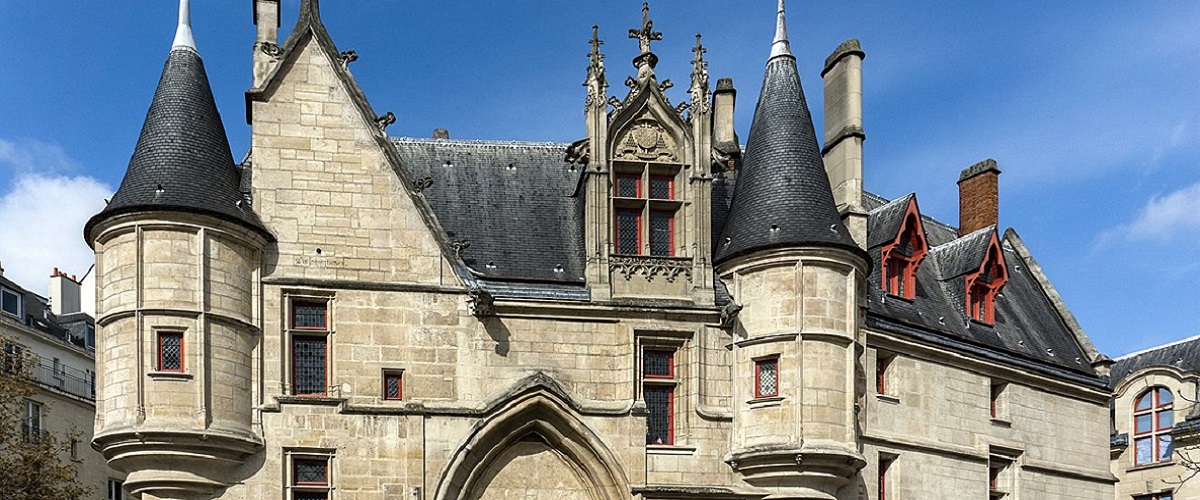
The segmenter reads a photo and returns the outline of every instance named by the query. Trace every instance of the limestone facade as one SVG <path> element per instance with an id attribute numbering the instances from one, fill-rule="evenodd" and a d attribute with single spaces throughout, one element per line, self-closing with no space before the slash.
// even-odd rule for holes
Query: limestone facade
<path id="1" fill-rule="evenodd" d="M 699 39 L 687 115 L 663 96 L 648 43 L 661 37 L 644 16 L 630 95 L 610 100 L 597 38 L 587 76 L 586 140 L 562 148 L 579 166 L 581 285 L 544 285 L 540 295 L 488 276 L 422 190 L 428 187 L 385 134 L 388 117 L 372 110 L 324 26 L 315 0 L 304 1 L 299 21 L 282 46 L 276 45 L 277 0 L 256 0 L 255 88 L 248 93 L 253 163 L 242 173 L 246 196 L 269 236 L 215 215 L 151 208 L 100 218 L 87 235 L 97 255 L 101 371 L 95 442 L 141 498 L 399 500 L 440 499 L 747 499 L 894 500 L 926 498 L 1096 499 L 1112 497 L 1114 479 L 1106 462 L 1108 393 L 1098 373 L 1107 363 L 1076 328 L 1058 340 L 1085 354 L 1075 370 L 968 342 L 869 321 L 881 294 L 870 247 L 862 188 L 861 135 L 850 128 L 830 164 L 840 214 L 857 248 L 809 244 L 757 250 L 714 263 L 714 194 L 721 169 L 739 166 L 741 150 L 720 150 L 713 137 L 731 134 L 732 124 L 712 122 L 730 102 L 713 104 Z M 842 96 L 841 120 L 861 128 L 860 51 L 833 59 L 826 93 Z M 623 248 L 615 212 L 639 212 L 645 233 L 654 211 L 670 211 L 669 250 L 660 250 L 651 236 Z M 155 369 L 163 333 L 181 333 L 186 352 L 181 370 Z M 671 181 L 671 197 L 621 196 L 621 182 L 636 177 L 645 189 L 658 178 Z M 1005 258 L 1029 262 L 1016 235 L 1004 235 Z M 1046 315 L 1070 324 L 1069 312 L 1048 304 Z M 544 262 L 557 273 L 571 272 L 562 263 Z"/>

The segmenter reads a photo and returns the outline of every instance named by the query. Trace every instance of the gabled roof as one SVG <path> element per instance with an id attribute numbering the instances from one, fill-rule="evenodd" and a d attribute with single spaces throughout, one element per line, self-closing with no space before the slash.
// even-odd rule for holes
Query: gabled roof
<path id="1" fill-rule="evenodd" d="M 714 251 L 714 262 L 718 264 L 736 256 L 758 250 L 799 245 L 834 246 L 862 253 L 842 223 L 834 202 L 810 113 L 804 95 L 795 58 L 788 50 L 781 5 L 778 35 L 772 46 L 772 57 L 768 60 L 762 88 L 752 121 L 745 154 L 721 237 Z"/>
<path id="2" fill-rule="evenodd" d="M 979 269 L 987 255 L 990 243 L 996 232 L 996 227 L 993 225 L 963 236 L 951 242 L 933 247 L 930 253 L 937 262 L 941 272 L 941 279 L 946 280 L 959 277 Z"/>
<path id="3" fill-rule="evenodd" d="M 1114 364 L 1110 373 L 1110 386 L 1114 387 L 1130 374 L 1143 369 L 1156 366 L 1168 366 L 1184 372 L 1200 372 L 1200 334 L 1189 338 L 1124 355 L 1114 359 Z"/>
<path id="4" fill-rule="evenodd" d="M 868 217 L 867 248 L 875 248 L 893 242 L 896 238 L 903 224 L 905 215 L 909 206 L 915 198 L 915 194 L 911 193 L 885 204 L 869 212 Z"/>
<path id="5" fill-rule="evenodd" d="M 179 45 L 170 52 L 132 157 L 121 185 L 107 206 L 87 222 L 84 229 L 85 240 L 91 241 L 91 229 L 102 220 L 121 214 L 147 210 L 192 212 L 213 216 L 234 222 L 256 231 L 269 239 L 273 238 L 244 199 L 240 189 L 240 174 L 233 160 L 224 127 L 217 109 L 201 58 L 194 48 Z"/>

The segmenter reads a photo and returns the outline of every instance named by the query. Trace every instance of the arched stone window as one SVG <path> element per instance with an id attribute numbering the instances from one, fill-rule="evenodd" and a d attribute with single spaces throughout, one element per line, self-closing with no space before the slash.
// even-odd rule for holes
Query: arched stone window
<path id="1" fill-rule="evenodd" d="M 1145 465 L 1170 461 L 1172 454 L 1172 437 L 1170 433 L 1174 423 L 1173 396 L 1169 389 L 1160 386 L 1150 388 L 1140 394 L 1135 400 L 1133 412 L 1134 465 Z"/>

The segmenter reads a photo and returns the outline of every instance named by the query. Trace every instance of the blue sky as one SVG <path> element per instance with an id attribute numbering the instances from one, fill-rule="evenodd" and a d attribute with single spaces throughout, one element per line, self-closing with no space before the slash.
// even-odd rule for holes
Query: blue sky
<path id="1" fill-rule="evenodd" d="M 869 2 L 853 5 L 793 1 L 789 6 L 789 31 L 818 127 L 821 119 L 820 70 L 825 56 L 845 38 L 859 38 L 867 55 L 864 65 L 866 188 L 889 198 L 917 191 L 922 211 L 950 223 L 957 222 L 957 175 L 961 169 L 991 156 L 1001 167 L 1001 226 L 1015 226 L 1099 348 L 1111 356 L 1199 333 L 1200 219 L 1200 10 L 1195 2 Z M 121 181 L 172 39 L 177 5 L 175 1 L 35 2 L 0 0 L 0 45 L 6 48 L 0 70 L 0 257 L 7 275 L 41 292 L 53 265 L 81 275 L 91 262 L 79 228 Z M 398 117 L 389 134 L 424 137 L 440 126 L 457 138 L 569 141 L 583 137 L 583 78 L 591 24 L 599 24 L 613 93 L 618 93 L 637 46 L 625 33 L 640 22 L 640 1 L 570 2 L 565 1 L 455 2 L 360 0 L 325 1 L 323 17 L 340 49 L 356 49 L 361 58 L 350 67 L 377 111 L 394 111 Z M 773 30 L 775 1 L 661 0 L 651 4 L 651 14 L 664 39 L 653 47 L 661 59 L 657 74 L 680 84 L 668 93 L 676 102 L 684 97 L 695 33 L 703 32 L 712 79 L 732 76 L 739 91 L 737 127 L 745 140 Z M 243 156 L 250 140 L 243 112 L 254 32 L 246 0 L 195 0 L 192 24 L 237 158 Z M 298 0 L 284 0 L 283 37 L 294 23 Z"/>

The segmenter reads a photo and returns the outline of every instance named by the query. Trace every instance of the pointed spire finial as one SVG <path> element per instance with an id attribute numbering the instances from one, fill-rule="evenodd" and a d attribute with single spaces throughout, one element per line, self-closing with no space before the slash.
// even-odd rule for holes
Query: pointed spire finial
<path id="1" fill-rule="evenodd" d="M 629 29 L 629 38 L 638 39 L 641 54 L 647 54 L 651 52 L 650 46 L 650 42 L 662 40 L 662 33 L 653 31 L 653 22 L 649 16 L 649 11 L 648 2 L 644 2 L 642 12 L 643 16 L 641 29 Z"/>
<path id="2" fill-rule="evenodd" d="M 784 0 L 779 0 L 778 5 L 776 34 L 773 42 L 769 60 L 781 56 L 788 56 L 795 58 L 791 51 L 786 28 L 785 7 Z"/>
<path id="3" fill-rule="evenodd" d="M 173 43 L 172 50 L 179 49 L 189 50 L 198 53 L 192 32 L 189 0 L 180 0 L 179 15 L 179 20 L 176 35 Z"/>

